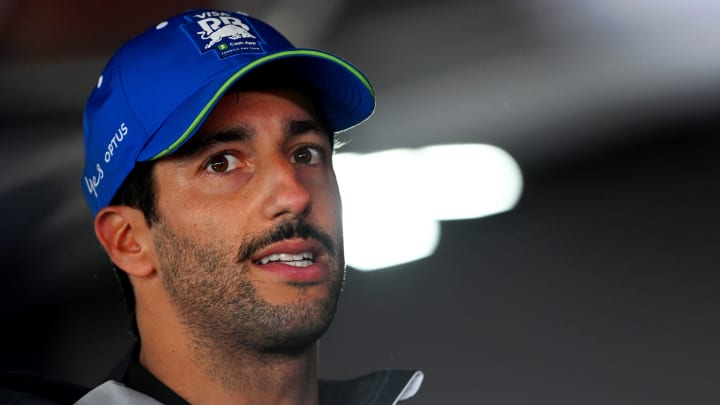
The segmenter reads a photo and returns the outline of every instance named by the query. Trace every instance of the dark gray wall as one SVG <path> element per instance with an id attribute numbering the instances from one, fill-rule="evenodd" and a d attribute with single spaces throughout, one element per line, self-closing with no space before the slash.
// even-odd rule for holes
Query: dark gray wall
<path id="1" fill-rule="evenodd" d="M 706 26 L 701 13 L 689 13 L 683 22 L 666 11 L 640 10 L 635 16 L 610 8 L 601 20 L 576 15 L 582 2 L 563 2 L 565 9 L 540 2 L 337 2 L 320 30 L 289 26 L 310 44 L 331 49 L 357 63 L 376 82 L 379 111 L 369 124 L 356 130 L 348 150 L 366 151 L 389 147 L 458 142 L 488 142 L 502 147 L 517 159 L 525 177 L 525 190 L 517 207 L 509 212 L 476 220 L 443 222 L 441 246 L 432 258 L 369 274 L 351 270 L 337 320 L 321 344 L 321 375 L 342 378 L 382 367 L 420 367 L 426 372 L 426 383 L 415 403 L 570 404 L 711 404 L 720 399 L 716 389 L 720 301 L 718 212 L 720 71 L 712 44 L 692 42 L 697 30 Z M 0 68 L 2 91 L 0 170 L 1 245 L 0 306 L 4 321 L 0 341 L 0 368 L 42 372 L 88 384 L 97 383 L 129 344 L 120 294 L 108 264 L 92 233 L 92 223 L 80 193 L 82 103 L 108 50 L 59 58 L 30 57 L 8 46 Z M 281 2 L 273 2 L 274 8 L 250 2 L 260 12 L 284 22 Z M 688 42 L 674 44 L 661 31 Z M 588 2 L 586 9 L 599 11 L 600 3 Z M 663 27 L 648 25 L 658 15 Z M 73 74 L 59 76 L 57 65 Z"/>

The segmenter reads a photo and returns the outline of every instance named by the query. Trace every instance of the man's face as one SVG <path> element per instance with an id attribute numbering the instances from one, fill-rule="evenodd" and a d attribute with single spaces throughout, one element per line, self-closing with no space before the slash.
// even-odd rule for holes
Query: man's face
<path id="1" fill-rule="evenodd" d="M 227 95 L 219 102 L 194 138 L 178 152 L 158 162 L 155 169 L 159 220 L 151 229 L 157 252 L 158 271 L 170 298 L 197 344 L 219 345 L 226 350 L 250 349 L 271 352 L 293 351 L 311 345 L 325 332 L 333 317 L 344 278 L 344 265 L 339 192 L 332 166 L 332 146 L 308 100 L 295 91 L 244 92 Z"/>

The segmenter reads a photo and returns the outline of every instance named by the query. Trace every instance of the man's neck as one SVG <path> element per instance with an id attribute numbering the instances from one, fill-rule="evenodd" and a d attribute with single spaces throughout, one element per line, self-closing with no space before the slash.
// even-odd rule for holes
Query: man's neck
<path id="1" fill-rule="evenodd" d="M 225 346 L 202 341 L 195 338 L 180 320 L 175 310 L 163 294 L 138 294 L 138 325 L 140 330 L 141 344 L 139 356 L 140 364 L 175 393 L 194 405 L 213 404 L 318 404 L 317 366 L 317 343 L 290 355 L 267 355 L 247 350 L 229 349 Z"/>
<path id="2" fill-rule="evenodd" d="M 291 356 L 281 354 L 233 353 L 217 353 L 196 344 L 159 342 L 145 339 L 141 345 L 139 361 L 152 374 L 177 394 L 194 405 L 211 404 L 318 404 L 317 380 L 317 344 Z"/>

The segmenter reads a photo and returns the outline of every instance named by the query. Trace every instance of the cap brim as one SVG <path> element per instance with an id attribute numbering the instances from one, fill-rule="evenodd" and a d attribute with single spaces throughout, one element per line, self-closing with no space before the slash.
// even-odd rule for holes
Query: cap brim
<path id="1" fill-rule="evenodd" d="M 213 79 L 181 103 L 155 133 L 138 157 L 138 161 L 152 160 L 171 154 L 195 134 L 219 99 L 239 80 L 250 71 L 279 60 L 283 60 L 292 64 L 293 74 L 301 78 L 314 89 L 316 98 L 327 122 L 325 123 L 332 132 L 341 132 L 359 124 L 371 116 L 375 106 L 374 91 L 367 78 L 355 67 L 338 57 L 322 51 L 305 49 L 295 49 L 275 53 L 259 58 L 238 70 L 228 69 L 225 73 Z"/>

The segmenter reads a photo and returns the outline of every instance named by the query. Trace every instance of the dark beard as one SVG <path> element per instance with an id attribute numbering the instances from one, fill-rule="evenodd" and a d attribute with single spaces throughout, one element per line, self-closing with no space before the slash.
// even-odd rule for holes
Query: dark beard
<path id="1" fill-rule="evenodd" d="M 266 232 L 247 238 L 237 250 L 220 241 L 208 247 L 175 232 L 161 219 L 154 228 L 154 237 L 162 267 L 161 278 L 171 300 L 178 310 L 182 320 L 192 335 L 196 346 L 207 355 L 212 353 L 229 358 L 245 353 L 291 356 L 297 356 L 313 345 L 327 330 L 334 316 L 344 280 L 344 265 L 341 242 L 337 247 L 331 236 L 301 221 L 284 223 Z M 259 297 L 249 278 L 249 258 L 259 249 L 272 243 L 293 237 L 312 238 L 324 245 L 331 257 L 331 276 L 329 294 L 325 300 L 308 299 L 286 306 L 270 304 Z M 296 285 L 302 297 L 303 285 Z"/>

